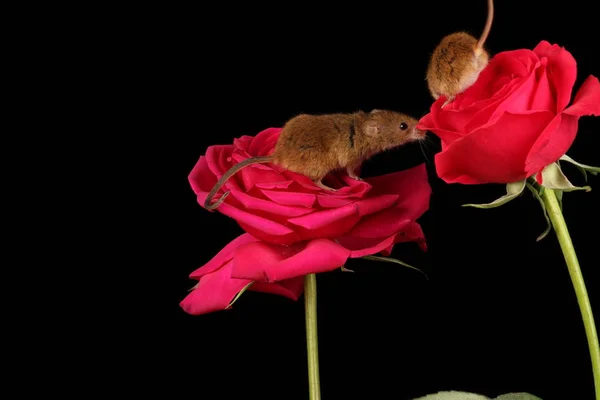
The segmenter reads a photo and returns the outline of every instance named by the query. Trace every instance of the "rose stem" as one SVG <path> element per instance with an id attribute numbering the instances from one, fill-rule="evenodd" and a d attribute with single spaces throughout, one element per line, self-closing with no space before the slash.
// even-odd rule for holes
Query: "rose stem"
<path id="1" fill-rule="evenodd" d="M 309 390 L 310 400 L 321 400 L 320 387 L 318 351 L 317 316 L 317 297 L 316 274 L 309 274 L 304 277 L 305 316 L 306 326 L 307 349 Z"/>
<path id="2" fill-rule="evenodd" d="M 591 306 L 580 267 L 567 227 L 556 197 L 553 190 L 545 188 L 542 194 L 542 198 L 546 206 L 564 256 L 571 279 L 573 284 L 585 327 L 592 364 L 596 395 L 596 400 L 600 400 L 600 347 L 598 341 L 598 337 L 594 322 Z"/>

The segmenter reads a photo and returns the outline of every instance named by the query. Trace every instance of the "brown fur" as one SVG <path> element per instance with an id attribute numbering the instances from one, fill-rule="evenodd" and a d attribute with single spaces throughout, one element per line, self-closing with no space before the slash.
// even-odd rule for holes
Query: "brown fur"
<path id="1" fill-rule="evenodd" d="M 479 40 L 475 38 L 466 32 L 456 32 L 444 37 L 432 54 L 428 67 L 426 77 L 429 90 L 433 98 L 437 100 L 442 95 L 447 98 L 446 104 L 454 99 L 454 97 L 468 88 L 476 81 L 481 71 L 487 66 L 489 59 L 489 53 L 485 50 L 484 45 L 490 30 L 493 18 L 493 0 L 488 0 L 488 16 L 484 30 Z"/>
<path id="2" fill-rule="evenodd" d="M 313 180 L 321 189 L 334 190 L 321 182 L 331 171 L 345 169 L 350 177 L 361 180 L 355 173 L 355 169 L 365 160 L 376 154 L 414 140 L 422 140 L 426 133 L 416 128 L 418 121 L 414 118 L 405 114 L 384 110 L 373 110 L 369 114 L 361 111 L 351 114 L 339 114 L 315 115 L 301 114 L 290 119 L 283 127 L 272 156 L 250 158 L 234 166 L 222 176 L 206 198 L 205 208 L 211 210 L 216 209 L 230 192 L 226 192 L 216 203 L 211 204 L 212 198 L 229 178 L 242 168 L 255 163 L 272 163 L 290 171 L 302 174 Z M 406 129 L 401 129 L 402 124 L 406 124 Z"/>

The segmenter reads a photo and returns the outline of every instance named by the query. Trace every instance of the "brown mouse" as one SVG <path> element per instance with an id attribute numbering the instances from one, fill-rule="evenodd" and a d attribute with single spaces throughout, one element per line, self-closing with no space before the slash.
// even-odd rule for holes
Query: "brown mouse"
<path id="1" fill-rule="evenodd" d="M 302 174 L 310 178 L 319 187 L 326 190 L 336 190 L 323 184 L 322 180 L 332 171 L 344 168 L 352 179 L 362 180 L 355 174 L 355 170 L 365 160 L 376 154 L 411 141 L 424 139 L 426 132 L 416 128 L 418 120 L 405 114 L 386 110 L 373 110 L 369 113 L 359 111 L 355 113 L 315 115 L 301 114 L 292 118 L 284 124 L 272 155 L 249 158 L 233 166 L 219 179 L 206 198 L 204 206 L 207 210 L 214 210 L 221 204 L 229 193 L 225 192 L 219 200 L 211 204 L 212 199 L 229 178 L 246 166 L 258 163 L 272 163 L 290 171 Z"/>
<path id="2" fill-rule="evenodd" d="M 470 87 L 477 79 L 481 71 L 487 66 L 489 59 L 489 53 L 483 48 L 491 28 L 494 11 L 493 0 L 488 0 L 488 12 L 486 24 L 479 40 L 465 32 L 456 32 L 444 37 L 432 54 L 426 75 L 429 90 L 434 99 L 438 99 L 442 94 L 447 99 L 442 107 L 453 100 L 455 96 Z"/>

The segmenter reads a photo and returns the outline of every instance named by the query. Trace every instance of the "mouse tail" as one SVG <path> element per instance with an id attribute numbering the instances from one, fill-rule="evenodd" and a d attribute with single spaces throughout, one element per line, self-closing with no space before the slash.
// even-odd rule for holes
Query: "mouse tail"
<path id="1" fill-rule="evenodd" d="M 488 0 L 488 12 L 486 24 L 478 42 L 476 47 L 478 50 L 482 49 L 491 29 L 494 13 L 494 7 L 493 0 Z"/>
<path id="2" fill-rule="evenodd" d="M 211 211 L 217 208 L 224 202 L 225 198 L 229 195 L 230 191 L 225 192 L 216 202 L 211 204 L 214 197 L 221 188 L 227 181 L 232 176 L 242 169 L 248 166 L 253 164 L 264 163 L 268 163 L 273 161 L 273 156 L 263 156 L 261 157 L 253 157 L 245 160 L 237 164 L 232 167 L 222 176 L 209 193 L 204 203 L 204 208 Z"/>

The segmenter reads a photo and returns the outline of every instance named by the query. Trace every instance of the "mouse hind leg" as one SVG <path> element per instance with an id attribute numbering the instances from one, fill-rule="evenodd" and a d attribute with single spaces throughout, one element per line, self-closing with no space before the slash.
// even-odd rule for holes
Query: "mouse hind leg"
<path id="1" fill-rule="evenodd" d="M 347 173 L 349 177 L 355 180 L 362 181 L 364 180 L 358 176 L 355 171 L 355 170 L 359 167 L 355 165 L 351 165 L 347 167 Z"/>

